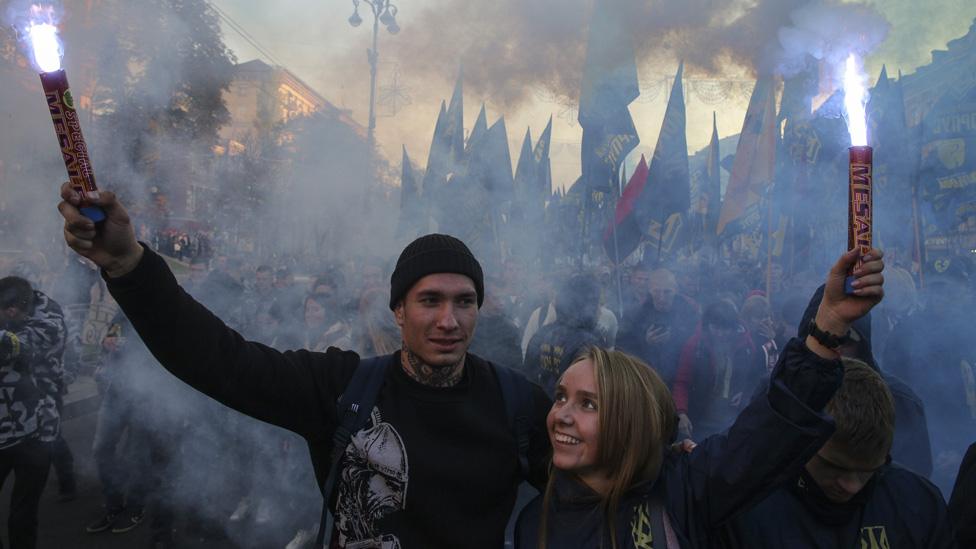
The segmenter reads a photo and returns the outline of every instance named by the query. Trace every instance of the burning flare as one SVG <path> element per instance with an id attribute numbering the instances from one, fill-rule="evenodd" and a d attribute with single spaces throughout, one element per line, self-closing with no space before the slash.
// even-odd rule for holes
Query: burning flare
<path id="1" fill-rule="evenodd" d="M 61 69 L 61 61 L 63 50 L 57 35 L 58 31 L 53 21 L 53 6 L 46 6 L 32 5 L 27 33 L 30 39 L 34 62 L 37 68 L 42 72 L 52 72 Z"/>
<path id="2" fill-rule="evenodd" d="M 97 197 L 97 187 L 90 159 L 65 71 L 61 67 L 62 48 L 57 36 L 53 7 L 32 5 L 27 32 L 30 39 L 35 65 L 41 72 L 39 76 L 68 177 L 69 184 L 82 198 L 80 212 L 96 223 L 105 220 L 105 213 L 89 201 Z"/>
<path id="3" fill-rule="evenodd" d="M 857 57 L 851 53 L 846 62 L 844 77 L 844 101 L 849 133 L 852 146 L 867 146 L 867 129 L 865 108 L 867 101 L 867 96 L 864 77 L 859 69 Z"/>

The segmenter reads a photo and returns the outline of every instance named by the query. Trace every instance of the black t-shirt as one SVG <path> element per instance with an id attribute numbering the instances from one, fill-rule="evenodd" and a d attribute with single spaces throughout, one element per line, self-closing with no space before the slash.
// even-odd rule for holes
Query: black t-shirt
<path id="1" fill-rule="evenodd" d="M 396 366 L 389 368 L 369 425 L 354 436 L 344 455 L 345 464 L 336 482 L 334 506 L 340 545 L 367 541 L 367 546 L 432 547 L 500 547 L 518 487 L 518 465 L 515 439 L 506 416 L 501 391 L 490 365 L 474 355 L 468 355 L 462 382 L 451 388 L 435 388 L 416 383 L 399 368 L 399 356 L 393 355 Z M 290 351 L 283 353 L 242 338 L 183 291 L 159 256 L 147 250 L 137 269 L 121 278 L 108 280 L 110 290 L 156 359 L 180 379 L 224 404 L 253 417 L 296 432 L 307 439 L 320 486 L 328 470 L 331 441 L 336 425 L 336 402 L 359 363 L 357 354 L 332 348 L 325 353 Z M 533 387 L 530 448 L 531 480 L 538 487 L 544 483 L 549 448 L 543 420 L 551 404 L 539 387 Z"/>

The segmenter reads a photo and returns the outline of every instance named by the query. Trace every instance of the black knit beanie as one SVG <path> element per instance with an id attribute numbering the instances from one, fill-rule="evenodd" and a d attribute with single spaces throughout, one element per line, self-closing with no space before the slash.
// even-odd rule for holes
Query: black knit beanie
<path id="1" fill-rule="evenodd" d="M 476 288 L 478 307 L 482 305 L 484 297 L 483 271 L 480 264 L 465 244 L 457 238 L 442 234 L 429 234 L 418 238 L 405 247 L 399 258 L 391 276 L 390 309 L 394 309 L 403 297 L 418 280 L 426 275 L 438 273 L 454 273 L 464 275 L 472 279 Z"/>

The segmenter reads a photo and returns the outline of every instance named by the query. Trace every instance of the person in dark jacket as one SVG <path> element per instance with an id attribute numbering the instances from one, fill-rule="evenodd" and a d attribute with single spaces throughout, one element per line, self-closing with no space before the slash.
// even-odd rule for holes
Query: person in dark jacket
<path id="1" fill-rule="evenodd" d="M 949 493 L 968 443 L 976 439 L 976 340 L 973 336 L 973 309 L 968 287 L 968 274 L 958 257 L 934 260 L 926 269 L 922 308 L 902 319 L 894 328 L 882 355 L 882 367 L 898 376 L 916 391 L 925 407 L 931 441 L 933 463 L 930 477 L 945 495 Z"/>
<path id="2" fill-rule="evenodd" d="M 67 330 L 64 315 L 59 305 L 43 293 L 33 289 L 28 281 L 19 277 L 8 276 L 0 279 L 0 345 L 2 359 L 0 363 L 0 489 L 12 472 L 14 480 L 7 526 L 10 546 L 21 548 L 34 548 L 37 540 L 39 502 L 48 476 L 54 443 L 59 438 L 61 425 L 58 402 L 64 372 L 62 360 L 65 348 Z"/>
<path id="3" fill-rule="evenodd" d="M 496 363 L 513 368 L 520 368 L 522 361 L 522 355 L 520 347 L 520 336 L 519 329 L 506 313 L 502 300 L 497 296 L 486 292 L 485 300 L 480 313 L 479 325 L 470 349 L 475 354 L 482 356 L 491 356 Z M 492 286 L 500 288 L 500 282 L 493 281 Z"/>
<path id="4" fill-rule="evenodd" d="M 156 546 L 171 546 L 174 514 L 169 470 L 174 453 L 172 440 L 161 433 L 180 431 L 174 410 L 183 403 L 173 397 L 174 380 L 152 366 L 153 359 L 132 331 L 132 327 L 123 314 L 117 313 L 102 340 L 103 362 L 95 372 L 101 398 L 92 450 L 104 500 L 104 514 L 87 526 L 86 531 L 93 534 L 106 531 L 118 534 L 131 530 L 142 523 L 147 505 L 154 506 L 151 538 Z M 168 398 L 181 404 L 165 404 Z"/>
<path id="5" fill-rule="evenodd" d="M 648 281 L 648 297 L 641 306 L 625 312 L 616 342 L 619 349 L 637 356 L 655 368 L 669 386 L 673 384 L 683 346 L 694 333 L 699 320 L 699 309 L 697 304 L 689 298 L 678 293 L 678 285 L 674 274 L 663 268 L 651 272 Z"/>
<path id="6" fill-rule="evenodd" d="M 753 354 L 753 360 L 758 361 L 760 371 L 771 372 L 777 361 L 779 352 L 776 341 L 776 326 L 768 299 L 761 295 L 753 295 L 744 300 L 740 313 L 740 320 L 747 333 L 751 348 L 755 350 Z M 758 382 L 758 378 L 752 382 Z M 751 392 L 752 388 L 747 389 Z"/>
<path id="7" fill-rule="evenodd" d="M 891 454 L 894 461 L 927 478 L 932 474 L 933 464 L 928 425 L 925 405 L 913 389 L 900 378 L 880 368 L 876 361 L 872 350 L 871 319 L 870 315 L 853 323 L 850 342 L 841 347 L 841 354 L 846 357 L 857 359 L 877 370 L 881 374 L 893 396 L 895 405 L 895 436 Z M 804 338 L 809 332 L 809 325 L 816 312 L 823 297 L 824 289 L 821 285 L 811 298 L 798 327 L 798 335 Z"/>
<path id="8" fill-rule="evenodd" d="M 948 506 L 950 519 L 956 528 L 957 540 L 961 547 L 976 547 L 976 497 L 973 496 L 976 492 L 976 442 L 967 449 L 958 473 Z"/>
<path id="9" fill-rule="evenodd" d="M 671 453 L 666 450 L 677 432 L 675 405 L 660 377 L 636 357 L 592 347 L 564 373 L 560 381 L 546 422 L 553 448 L 553 472 L 544 494 L 536 498 L 519 516 L 515 547 L 607 547 L 632 547 L 660 549 L 714 547 L 726 523 L 796 474 L 830 436 L 834 425 L 822 411 L 840 385 L 843 369 L 828 333 L 836 337 L 847 333 L 852 322 L 866 314 L 882 298 L 881 253 L 873 249 L 857 276 L 857 296 L 847 296 L 843 289 L 845 274 L 858 258 L 858 251 L 846 253 L 830 270 L 826 296 L 815 319 L 824 336 L 790 340 L 780 357 L 767 392 L 749 403 L 727 433 L 710 436 L 688 453 Z"/>
<path id="10" fill-rule="evenodd" d="M 933 484 L 919 475 L 889 461 L 894 433 L 895 409 L 893 399 L 886 383 L 868 364 L 851 359 L 844 359 L 845 372 L 842 386 L 825 409 L 835 422 L 837 430 L 788 485 L 777 490 L 759 504 L 736 519 L 729 527 L 729 546 L 750 549 L 776 548 L 805 549 L 847 548 L 882 549 L 897 547 L 948 549 L 956 547 L 944 499 Z"/>
<path id="11" fill-rule="evenodd" d="M 540 384 L 548 394 L 552 394 L 557 379 L 569 366 L 580 350 L 588 346 L 603 344 L 597 329 L 597 323 L 600 304 L 600 289 L 596 278 L 587 274 L 575 274 L 566 279 L 560 286 L 555 297 L 556 322 L 543 326 L 532 338 L 527 348 L 523 369 L 529 379 Z"/>
<path id="12" fill-rule="evenodd" d="M 341 461 L 329 505 L 335 517 L 331 543 L 337 547 L 463 547 L 476 549 L 501 547 L 521 477 L 518 438 L 510 425 L 498 371 L 484 359 L 468 353 L 484 292 L 482 268 L 465 244 L 454 237 L 434 234 L 420 237 L 403 249 L 391 277 L 389 306 L 401 332 L 402 350 L 380 358 L 388 366 L 367 426 L 351 435 L 350 443 L 338 452 Z M 98 229 L 79 212 L 80 197 L 65 184 L 59 209 L 65 219 L 65 238 L 69 246 L 101 267 L 111 293 L 156 359 L 177 377 L 208 396 L 245 414 L 295 432 L 306 439 L 320 487 L 329 469 L 333 437 L 340 422 L 335 405 L 361 363 L 358 355 L 332 347 L 323 353 L 302 350 L 283 352 L 244 339 L 182 290 L 160 256 L 136 241 L 127 213 L 110 191 L 93 200 L 108 216 Z M 543 420 L 551 402 L 537 386 L 513 376 L 521 386 L 527 429 L 528 480 L 537 487 L 544 486 L 549 443 Z"/>

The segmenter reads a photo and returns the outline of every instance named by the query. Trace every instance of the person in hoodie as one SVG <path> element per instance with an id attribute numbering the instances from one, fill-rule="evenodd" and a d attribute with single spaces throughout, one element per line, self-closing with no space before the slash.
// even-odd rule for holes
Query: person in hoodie
<path id="1" fill-rule="evenodd" d="M 590 345 L 599 345 L 603 343 L 598 334 L 597 326 L 600 298 L 600 290 L 597 280 L 588 274 L 581 273 L 570 276 L 558 289 L 555 298 L 556 321 L 541 328 L 531 339 L 526 352 L 523 369 L 529 379 L 536 382 L 546 390 L 547 394 L 552 394 L 556 381 L 569 366 L 580 350 Z"/>
<path id="2" fill-rule="evenodd" d="M 863 317 L 882 298 L 881 253 L 875 249 L 865 256 L 864 266 L 856 271 L 856 295 L 848 296 L 843 289 L 846 270 L 856 263 L 858 251 L 845 253 L 830 270 L 826 292 L 815 319 L 818 330 L 804 340 L 794 339 L 785 346 L 766 392 L 750 402 L 727 432 L 707 438 L 689 452 L 673 452 L 668 449 L 677 431 L 677 412 L 660 375 L 632 355 L 590 347 L 560 377 L 546 425 L 553 448 L 552 472 L 544 493 L 532 501 L 519 515 L 515 539 L 516 548 L 625 547 L 663 549 L 716 547 L 728 522 L 796 475 L 832 435 L 833 423 L 823 410 L 840 385 L 844 370 L 834 347 L 855 320 Z"/>
<path id="3" fill-rule="evenodd" d="M 845 548 L 882 549 L 897 547 L 948 549 L 957 547 L 945 502 L 937 487 L 923 477 L 891 462 L 890 453 L 894 436 L 895 408 L 891 392 L 879 373 L 864 362 L 844 358 L 844 383 L 825 409 L 837 425 L 834 434 L 813 456 L 791 482 L 736 519 L 729 527 L 729 547 L 811 549 Z"/>
<path id="4" fill-rule="evenodd" d="M 61 420 L 57 403 L 64 374 L 62 358 L 65 350 L 67 329 L 63 312 L 59 304 L 40 291 L 33 289 L 28 281 L 20 277 L 8 276 L 0 279 L 0 490 L 12 472 L 14 477 L 7 528 L 10 546 L 20 548 L 34 548 L 37 542 L 39 502 L 46 483 L 51 463 L 53 447 L 61 432 Z"/>
<path id="5" fill-rule="evenodd" d="M 872 327 L 871 314 L 853 323 L 851 330 L 851 340 L 839 349 L 842 356 L 859 360 L 869 365 L 880 373 L 892 394 L 895 407 L 895 429 L 893 447 L 891 452 L 893 461 L 929 479 L 933 469 L 933 460 L 925 404 L 912 388 L 900 378 L 879 367 L 872 350 Z M 798 337 L 805 337 L 809 332 L 810 324 L 823 298 L 824 289 L 822 285 L 814 294 L 809 303 L 798 327 Z"/>

